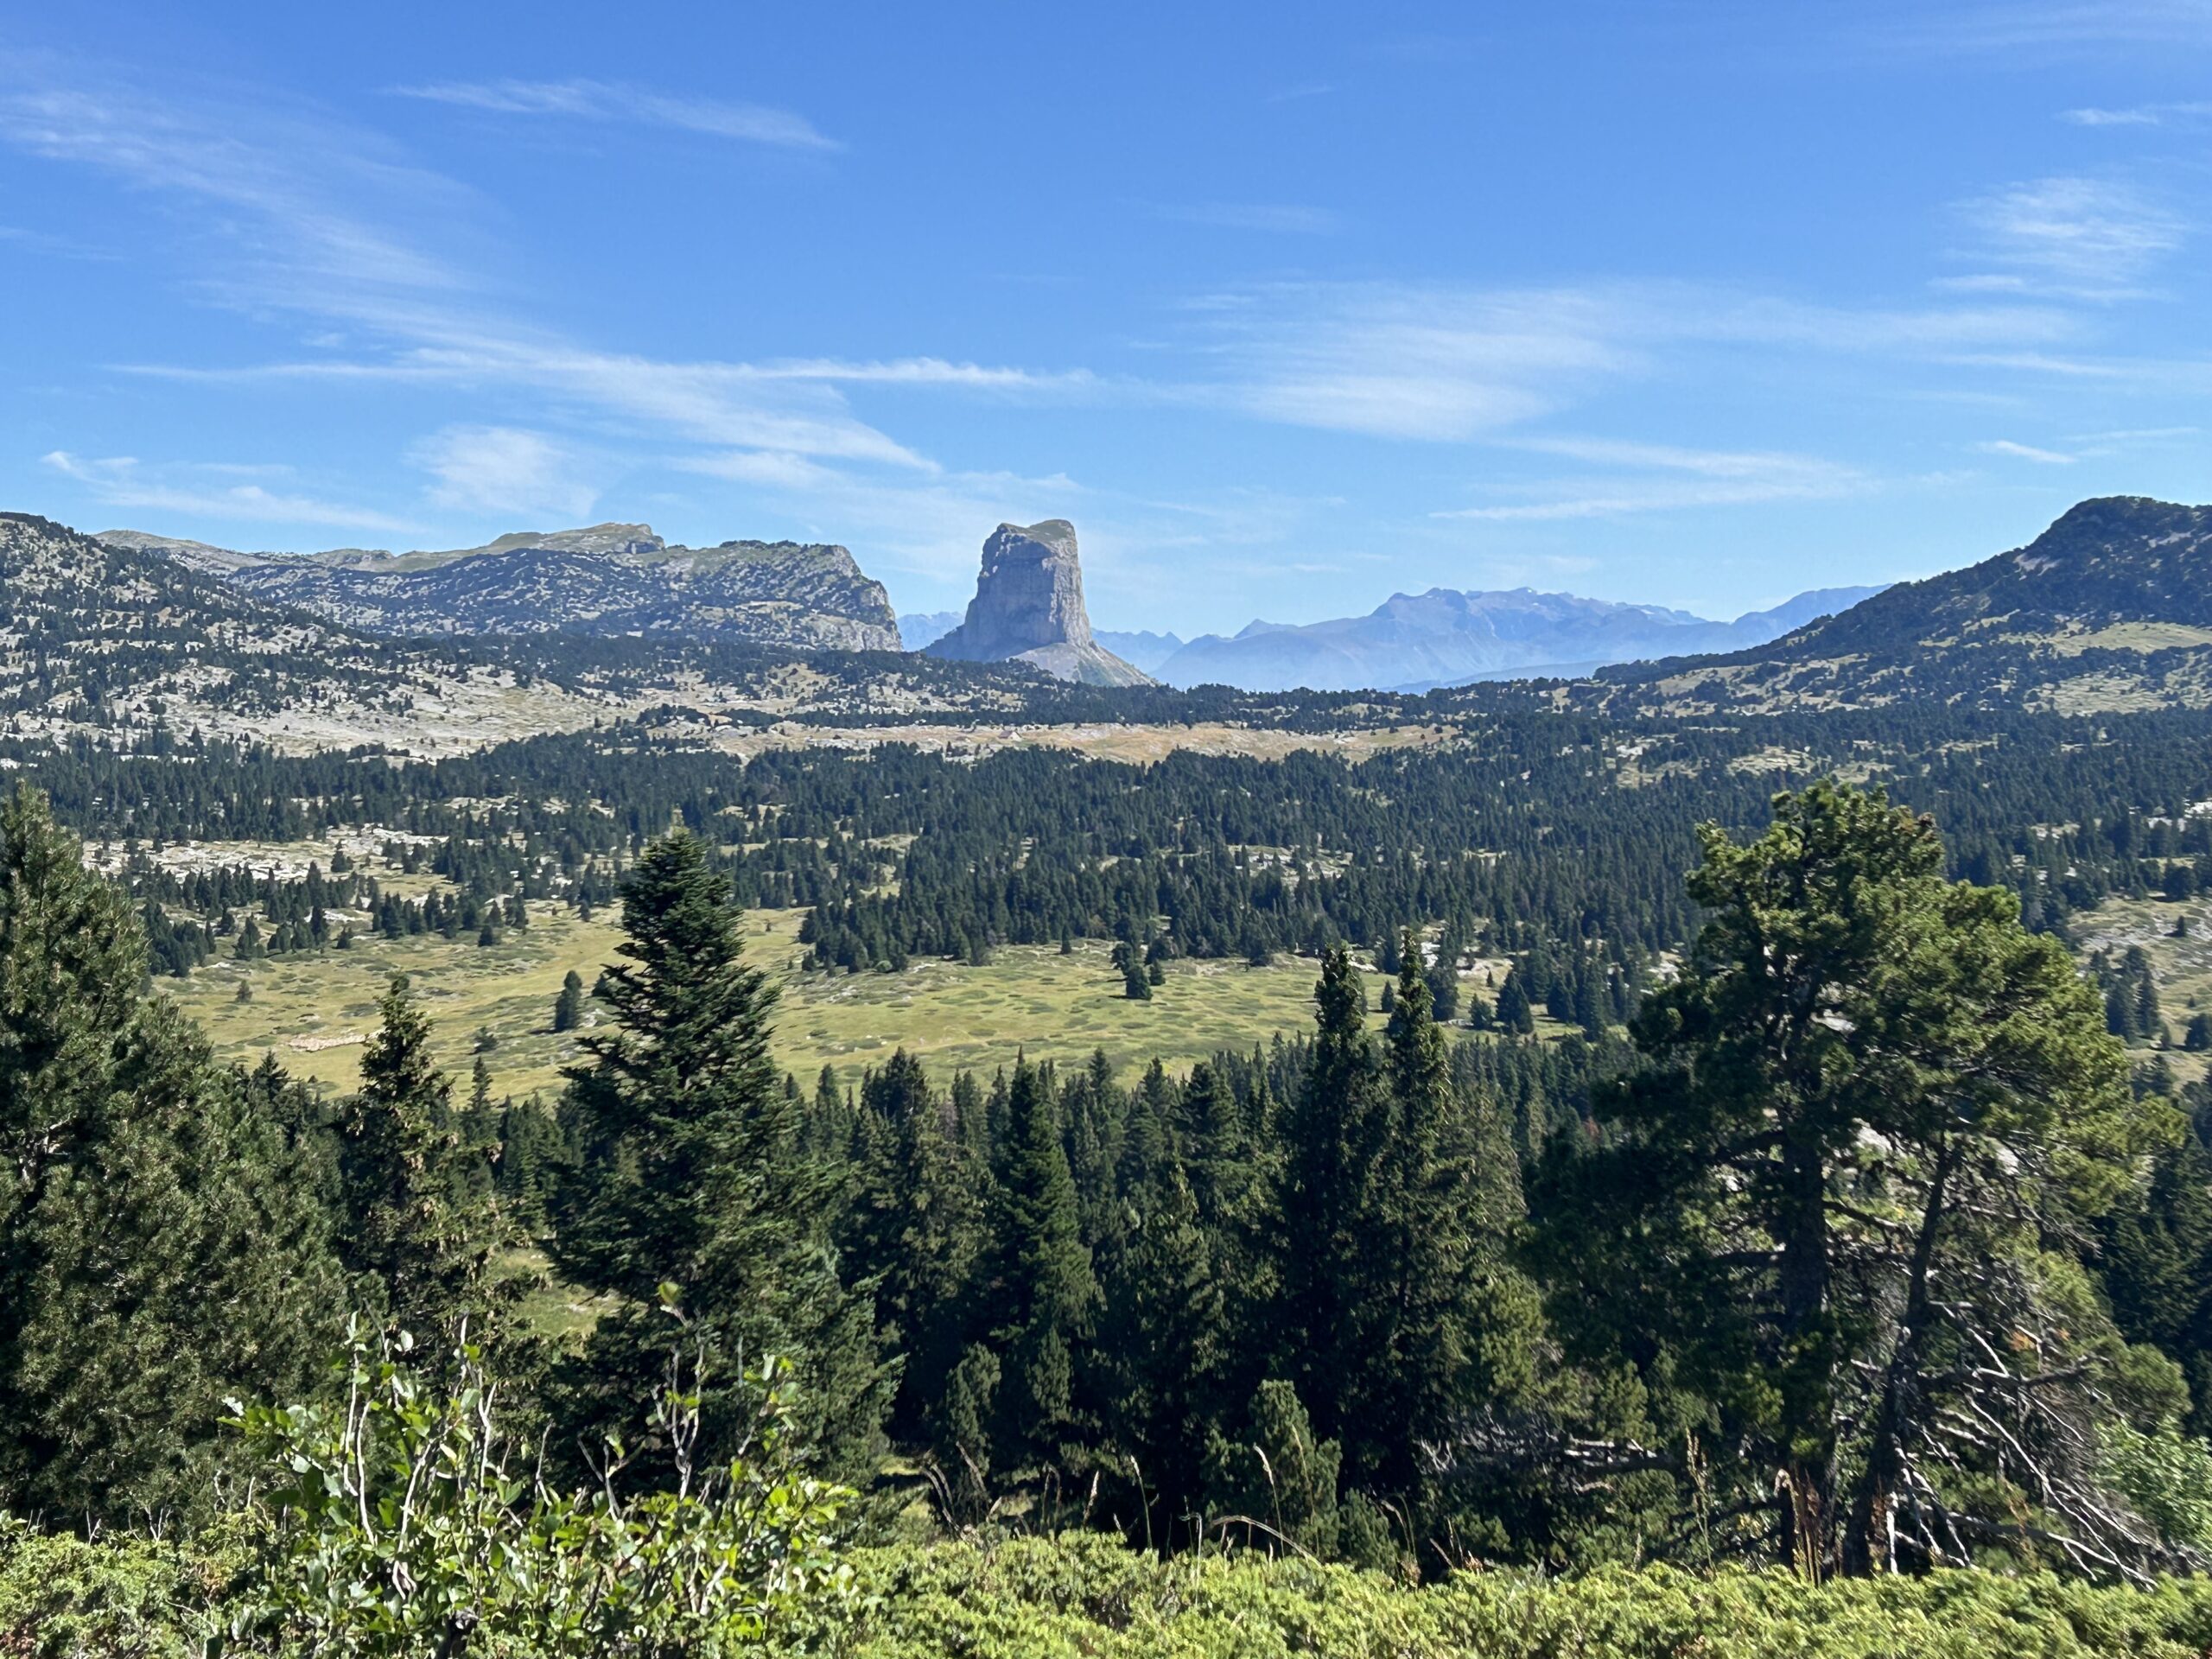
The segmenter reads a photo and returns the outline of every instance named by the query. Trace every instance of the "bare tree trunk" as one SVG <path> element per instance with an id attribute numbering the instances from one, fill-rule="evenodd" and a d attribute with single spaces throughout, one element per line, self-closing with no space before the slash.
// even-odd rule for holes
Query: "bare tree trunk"
<path id="1" fill-rule="evenodd" d="M 1785 1421 L 1793 1424 L 1783 1469 L 1783 1560 L 1796 1569 L 1817 1576 L 1830 1566 L 1834 1471 L 1834 1339 L 1826 1328 L 1830 1311 L 1831 1278 L 1825 1198 L 1825 1169 L 1818 1147 L 1792 1135 L 1784 1141 L 1783 1185 L 1789 1202 L 1789 1223 L 1781 1242 L 1778 1279 L 1784 1351 L 1781 1363 Z"/>
<path id="2" fill-rule="evenodd" d="M 1917 1402 L 1921 1358 L 1930 1317 L 1929 1285 L 1933 1251 L 1948 1201 L 1948 1186 L 1957 1164 L 1955 1141 L 1946 1135 L 1940 1141 L 1915 1243 L 1901 1326 L 1885 1376 L 1860 1489 L 1854 1500 L 1843 1550 L 1843 1569 L 1861 1577 L 1893 1565 L 1889 1554 L 1891 1508 L 1904 1468 L 1904 1445 Z"/>

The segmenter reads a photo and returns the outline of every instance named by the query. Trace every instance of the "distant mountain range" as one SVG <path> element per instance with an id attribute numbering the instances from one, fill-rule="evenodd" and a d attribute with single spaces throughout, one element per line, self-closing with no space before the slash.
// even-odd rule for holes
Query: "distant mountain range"
<path id="1" fill-rule="evenodd" d="M 403 554 L 348 548 L 308 555 L 247 553 L 134 531 L 104 531 L 98 539 L 110 546 L 156 553 L 263 598 L 346 626 L 390 635 L 476 635 L 547 632 L 736 639 L 796 649 L 899 650 L 899 632 L 887 594 L 842 546 L 735 540 L 702 550 L 667 543 L 645 524 L 607 524 L 580 530 L 512 532 L 479 548 Z"/>
<path id="2" fill-rule="evenodd" d="M 1482 679 L 1536 675 L 1577 676 L 1609 664 L 1744 648 L 1769 642 L 1817 617 L 1852 607 L 1882 589 L 1857 586 L 1807 592 L 1775 607 L 1720 622 L 1659 607 L 1627 604 L 1529 589 L 1466 592 L 1438 588 L 1417 595 L 1395 594 L 1370 614 L 1294 626 L 1255 621 L 1233 637 L 1205 635 L 1177 649 L 1148 671 L 1174 686 L 1222 683 L 1254 690 L 1376 689 L 1417 691 Z"/>

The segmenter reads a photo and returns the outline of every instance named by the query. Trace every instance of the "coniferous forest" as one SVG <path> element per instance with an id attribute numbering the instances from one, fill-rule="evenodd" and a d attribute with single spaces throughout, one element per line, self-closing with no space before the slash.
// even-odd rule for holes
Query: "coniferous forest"
<path id="1" fill-rule="evenodd" d="M 1049 753 L 768 750 L 746 761 L 631 728 L 513 744 L 456 760 L 29 749 L 0 827 L 0 1095 L 11 1178 L 0 1221 L 0 1628 L 28 1652 L 587 1652 L 1287 1651 L 1302 1619 L 1350 1652 L 1396 1619 L 1404 1652 L 1671 1652 L 1806 1620 L 1800 1652 L 1861 1652 L 1923 1629 L 1975 1654 L 2056 1621 L 2082 1651 L 2196 1651 L 2211 1637 L 2212 1112 L 2158 1054 L 2196 1040 L 2137 950 L 2075 959 L 2069 930 L 2108 898 L 2188 901 L 2212 876 L 2203 717 L 1872 713 L 1754 721 L 1602 721 L 1500 700 L 1477 732 L 1362 760 L 1173 756 L 1139 766 Z M 849 976 L 1080 938 L 1112 939 L 1132 998 L 1173 958 L 1294 960 L 1312 972 L 1311 1021 L 1181 1069 L 1032 1061 L 949 1075 L 905 1052 L 861 1071 L 793 1077 L 769 1058 L 779 984 L 741 950 L 745 909 L 804 911 L 802 974 Z M 557 1101 L 505 1102 L 436 1066 L 423 999 L 394 977 L 349 1092 L 222 1062 L 161 988 L 213 956 L 342 950 L 352 929 L 467 939 L 556 906 L 619 914 L 623 944 L 594 983 L 572 975 L 550 1018 L 576 1046 Z M 385 827 L 406 893 L 342 855 L 298 880 L 160 860 L 166 845 Z M 173 1647 L 113 1647 L 134 1619 Z"/>

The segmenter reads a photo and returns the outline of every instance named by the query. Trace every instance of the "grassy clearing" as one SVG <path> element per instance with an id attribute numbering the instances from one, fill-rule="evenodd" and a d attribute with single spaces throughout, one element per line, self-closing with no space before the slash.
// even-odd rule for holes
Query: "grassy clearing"
<path id="1" fill-rule="evenodd" d="M 774 1050 L 780 1064 L 808 1080 L 826 1063 L 854 1075 L 905 1046 L 941 1073 L 1011 1065 L 1018 1052 L 1071 1063 L 1102 1047 L 1120 1068 L 1140 1066 L 1156 1056 L 1179 1070 L 1212 1052 L 1311 1028 L 1314 963 L 1287 958 L 1262 969 L 1232 962 L 1173 962 L 1149 1002 L 1126 1000 L 1104 941 L 1080 941 L 1068 957 L 1053 947 L 1006 947 L 982 968 L 925 960 L 897 975 L 814 976 L 795 972 L 800 912 L 753 912 L 747 918 L 749 957 L 785 984 Z M 484 948 L 469 937 L 361 938 L 351 949 L 243 963 L 213 962 L 167 989 L 200 1025 L 225 1058 L 251 1064 L 272 1049 L 288 1071 L 343 1091 L 355 1086 L 362 1044 L 376 1027 L 376 1001 L 393 971 L 409 974 L 434 1022 L 439 1061 L 465 1088 L 480 1028 L 498 1042 L 485 1056 L 499 1095 L 551 1092 L 576 1048 L 572 1036 L 550 1032 L 550 1014 L 564 974 L 573 968 L 589 983 L 614 956 L 620 932 L 612 911 L 586 925 L 569 912 L 536 906 L 530 928 Z M 251 985 L 251 1001 L 236 1001 L 241 979 Z"/>
<path id="2" fill-rule="evenodd" d="M 2078 951 L 2084 960 L 2094 950 L 2107 950 L 2116 961 L 2132 946 L 2141 946 L 2150 960 L 2171 1041 L 2178 1045 L 2192 1013 L 2212 1006 L 2212 903 L 2198 897 L 2186 901 L 2112 899 L 2076 924 Z M 2208 1057 L 2175 1049 L 2166 1056 L 2176 1076 L 2184 1082 L 2196 1081 L 2206 1074 Z M 2177 920 L 2187 918 L 2189 938 L 2172 937 Z"/>

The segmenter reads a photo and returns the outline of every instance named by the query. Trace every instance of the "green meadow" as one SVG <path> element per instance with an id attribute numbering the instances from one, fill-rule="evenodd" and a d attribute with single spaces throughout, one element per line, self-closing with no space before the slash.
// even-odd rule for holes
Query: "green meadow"
<path id="1" fill-rule="evenodd" d="M 924 960 L 897 974 L 825 975 L 798 972 L 799 912 L 754 912 L 747 917 L 749 957 L 783 986 L 774 1047 L 779 1064 L 810 1082 L 825 1063 L 853 1076 L 904 1046 L 942 1074 L 1010 1065 L 1019 1052 L 1068 1064 L 1103 1048 L 1119 1068 L 1143 1065 L 1156 1057 L 1179 1070 L 1224 1047 L 1243 1048 L 1310 1027 L 1315 964 L 1290 957 L 1256 969 L 1239 961 L 1172 962 L 1149 1002 L 1128 1000 L 1103 941 L 1079 941 L 1068 957 L 1054 947 L 1003 947 L 982 967 Z M 588 924 L 551 906 L 536 906 L 530 927 L 482 947 L 471 937 L 359 938 L 349 949 L 206 965 L 168 991 L 203 1027 L 222 1056 L 250 1065 L 270 1051 L 289 1072 L 342 1091 L 355 1085 L 363 1041 L 376 1029 L 376 1001 L 392 973 L 404 972 L 434 1020 L 440 1060 L 463 1089 L 480 1044 L 497 1096 L 556 1090 L 562 1067 L 577 1054 L 575 1033 L 553 1033 L 550 1016 L 564 974 L 575 969 L 588 985 L 615 956 L 620 936 L 613 912 Z M 251 986 L 251 1001 L 238 1000 L 240 982 Z"/>

